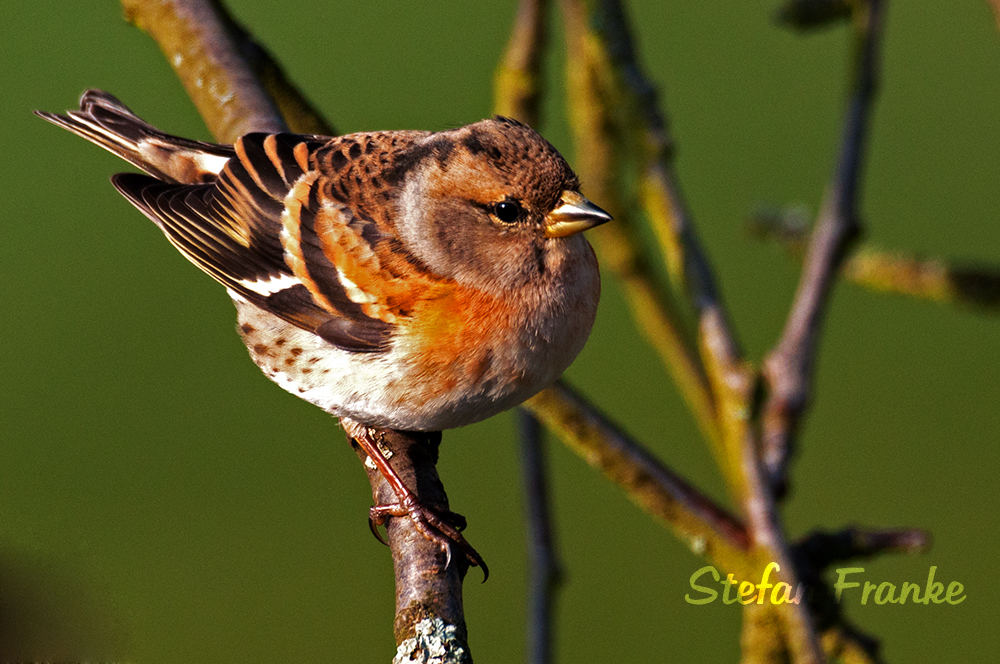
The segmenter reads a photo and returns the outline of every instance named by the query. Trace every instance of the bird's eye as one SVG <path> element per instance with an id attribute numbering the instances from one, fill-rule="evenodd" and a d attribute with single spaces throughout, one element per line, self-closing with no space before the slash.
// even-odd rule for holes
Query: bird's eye
<path id="1" fill-rule="evenodd" d="M 495 205 L 493 212 L 496 217 L 502 222 L 507 223 L 512 223 L 516 221 L 521 217 L 522 209 L 520 205 L 515 201 L 503 201 Z"/>

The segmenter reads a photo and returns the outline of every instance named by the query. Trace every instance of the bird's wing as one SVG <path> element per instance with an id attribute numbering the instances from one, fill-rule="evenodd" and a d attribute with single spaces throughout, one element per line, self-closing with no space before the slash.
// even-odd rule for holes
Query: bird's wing
<path id="1" fill-rule="evenodd" d="M 346 205 L 323 195 L 321 173 L 310 169 L 309 155 L 321 145 L 313 136 L 249 134 L 235 142 L 235 156 L 220 170 L 217 181 L 207 184 L 172 184 L 141 174 L 120 174 L 111 178 L 117 190 L 159 226 L 185 257 L 237 295 L 299 327 L 313 332 L 333 345 L 353 352 L 376 352 L 386 350 L 394 327 L 393 313 L 371 301 L 379 299 L 370 292 L 360 290 L 347 274 L 360 270 L 377 274 L 381 269 L 372 248 L 380 236 L 374 225 L 361 219 Z"/>

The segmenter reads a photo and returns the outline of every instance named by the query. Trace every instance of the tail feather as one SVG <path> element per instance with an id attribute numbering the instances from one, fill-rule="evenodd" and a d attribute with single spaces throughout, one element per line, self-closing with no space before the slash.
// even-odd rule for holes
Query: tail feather
<path id="1" fill-rule="evenodd" d="M 106 149 L 151 175 L 167 182 L 192 184 L 214 181 L 225 164 L 235 153 L 232 147 L 185 139 L 164 133 L 138 117 L 114 96 L 99 90 L 89 90 L 81 97 L 79 110 L 62 115 L 35 110 L 35 114 Z"/>

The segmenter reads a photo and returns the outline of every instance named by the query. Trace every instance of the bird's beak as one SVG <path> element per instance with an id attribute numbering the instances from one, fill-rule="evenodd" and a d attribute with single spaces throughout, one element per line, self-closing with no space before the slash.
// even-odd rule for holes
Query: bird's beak
<path id="1" fill-rule="evenodd" d="M 610 215 L 577 192 L 566 189 L 562 194 L 558 205 L 545 218 L 545 235 L 550 238 L 566 237 L 586 230 L 612 220 Z"/>

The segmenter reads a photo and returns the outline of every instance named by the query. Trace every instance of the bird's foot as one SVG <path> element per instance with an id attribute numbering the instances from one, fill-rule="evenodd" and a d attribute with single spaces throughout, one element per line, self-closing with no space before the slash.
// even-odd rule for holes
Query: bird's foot
<path id="1" fill-rule="evenodd" d="M 377 527 L 384 524 L 391 517 L 409 517 L 413 522 L 417 530 L 427 539 L 439 545 L 446 555 L 445 569 L 450 566 L 453 545 L 463 554 L 470 565 L 482 568 L 485 582 L 489 574 L 488 568 L 481 556 L 467 541 L 461 533 L 466 526 L 466 520 L 462 515 L 446 510 L 431 509 L 423 504 L 410 492 L 399 503 L 384 505 L 376 505 L 370 509 L 369 524 L 372 531 L 379 540 L 386 544 Z"/>

